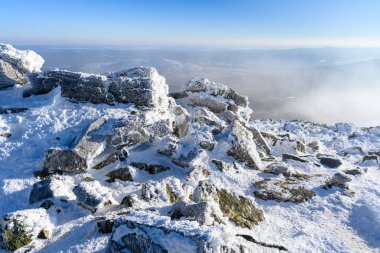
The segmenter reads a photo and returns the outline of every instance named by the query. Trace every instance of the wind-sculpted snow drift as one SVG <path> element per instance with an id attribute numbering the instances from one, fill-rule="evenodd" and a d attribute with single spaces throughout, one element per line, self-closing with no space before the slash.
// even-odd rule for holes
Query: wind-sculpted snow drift
<path id="1" fill-rule="evenodd" d="M 8 88 L 0 92 L 0 151 L 2 188 L 0 210 L 0 245 L 5 251 L 32 252 L 267 252 L 289 251 L 293 252 L 374 251 L 380 246 L 378 235 L 370 229 L 380 229 L 378 197 L 380 193 L 379 178 L 380 128 L 356 128 L 348 123 L 328 126 L 296 121 L 288 122 L 250 119 L 251 110 L 246 97 L 227 87 L 202 78 L 191 79 L 179 92 L 169 94 L 165 79 L 153 68 L 141 67 L 97 75 L 59 70 L 39 71 L 44 60 L 33 52 L 21 53 L 9 45 L 1 45 L 0 63 L 7 67 L 0 74 L 0 88 Z M 372 221 L 360 222 L 362 214 Z"/>

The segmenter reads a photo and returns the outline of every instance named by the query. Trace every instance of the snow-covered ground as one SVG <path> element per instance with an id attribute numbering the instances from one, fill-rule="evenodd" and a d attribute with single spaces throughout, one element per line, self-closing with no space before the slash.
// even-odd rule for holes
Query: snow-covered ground
<path id="1" fill-rule="evenodd" d="M 174 138 L 178 146 L 173 157 L 181 159 L 180 155 L 189 155 L 194 147 L 199 153 L 184 167 L 165 156 L 157 153 L 157 147 L 166 147 L 172 140 L 166 136 L 153 137 L 147 142 L 130 147 L 127 161 L 117 160 L 98 170 L 93 168 L 97 160 L 88 159 L 88 170 L 79 174 L 51 175 L 54 207 L 45 209 L 39 208 L 42 202 L 29 203 L 30 192 L 34 184 L 40 181 L 33 173 L 43 168 L 46 152 L 52 148 L 68 150 L 74 148 L 76 139 L 96 120 L 103 117 L 109 122 L 129 119 L 137 109 L 133 104 L 113 104 L 73 103 L 61 95 L 61 86 L 46 94 L 23 98 L 22 94 L 26 87 L 20 85 L 0 91 L 0 108 L 29 108 L 23 112 L 0 114 L 0 134 L 11 133 L 0 138 L 0 216 L 19 217 L 33 236 L 43 229 L 49 232 L 48 238 L 36 238 L 18 251 L 47 252 L 106 252 L 111 237 L 115 242 L 121 241 L 123 235 L 137 229 L 121 225 L 113 229 L 113 233 L 99 233 L 95 218 L 120 216 L 126 220 L 144 224 L 143 230 L 158 244 L 172 252 L 196 252 L 197 245 L 191 238 L 201 235 L 208 244 L 209 252 L 233 252 L 220 247 L 241 245 L 245 252 L 278 252 L 279 248 L 267 246 L 272 245 L 284 247 L 290 252 L 380 252 L 380 170 L 377 156 L 380 151 L 380 127 L 362 128 L 344 122 L 329 126 L 300 121 L 247 120 L 250 110 L 245 105 L 238 105 L 233 114 L 211 112 L 232 101 L 227 94 L 229 88 L 201 79 L 195 79 L 193 85 L 186 86 L 188 97 L 168 100 L 188 110 L 182 114 L 173 114 L 170 108 L 156 108 L 140 113 L 150 118 L 153 123 L 163 119 L 177 120 L 177 125 L 189 116 L 189 128 L 186 135 Z M 206 181 L 215 187 L 246 198 L 263 211 L 264 219 L 251 227 L 240 227 L 232 222 L 213 200 L 208 200 L 212 213 L 207 210 L 204 225 L 185 217 L 178 220 L 171 219 L 168 213 L 179 199 L 189 204 L 197 203 L 195 192 L 200 181 Z M 259 137 L 248 131 L 247 138 L 238 144 L 245 146 L 259 170 L 252 170 L 246 161 L 227 155 L 226 150 L 240 138 L 233 134 L 243 124 L 244 129 L 254 127 L 260 131 Z M 78 184 L 85 185 L 90 193 L 112 203 L 94 212 L 78 203 L 78 196 L 72 191 Z M 124 181 L 117 179 L 113 182 L 106 181 L 108 173 L 128 164 L 133 181 Z M 289 189 L 301 189 L 312 192 L 313 196 L 302 201 L 289 201 Z M 151 174 L 134 166 L 133 162 L 166 166 L 171 169 Z M 325 185 L 338 172 L 352 180 L 343 187 Z M 281 192 L 282 202 L 270 195 L 267 200 L 254 193 L 270 190 Z M 132 195 L 136 202 L 132 208 L 120 205 L 126 195 Z M 270 164 L 286 167 L 287 171 L 283 173 L 270 173 L 267 169 Z M 329 166 L 321 162 L 321 157 L 330 157 L 340 161 L 339 166 Z M 213 148 L 198 148 L 200 142 L 215 143 Z M 196 121 L 203 117 L 215 123 L 205 125 Z M 257 243 L 251 243 L 238 235 L 250 235 Z M 219 123 L 222 131 L 215 134 L 210 129 Z M 283 154 L 290 154 L 302 160 L 284 159 Z M 222 170 L 214 163 L 214 159 L 222 161 L 225 166 Z M 197 81 L 209 89 L 197 91 Z M 204 99 L 217 102 L 202 106 Z M 146 192 L 141 194 L 141 187 L 148 182 Z M 107 123 L 99 131 L 109 131 Z M 257 182 L 267 179 L 262 188 Z M 167 96 L 165 90 L 160 96 Z"/>

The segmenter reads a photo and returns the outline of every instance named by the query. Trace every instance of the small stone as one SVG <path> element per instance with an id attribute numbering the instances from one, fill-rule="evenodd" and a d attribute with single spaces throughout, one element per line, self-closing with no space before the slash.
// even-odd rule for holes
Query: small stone
<path id="1" fill-rule="evenodd" d="M 62 172 L 66 172 L 79 173 L 86 172 L 87 168 L 86 160 L 81 157 L 73 151 L 69 150 L 50 149 L 47 153 L 45 157 L 44 168 L 50 174 Z"/>
<path id="2" fill-rule="evenodd" d="M 99 232 L 103 234 L 107 234 L 111 233 L 114 225 L 114 220 L 110 219 L 107 219 L 103 217 L 98 217 L 97 219 L 96 217 L 96 221 L 97 227 Z"/>
<path id="3" fill-rule="evenodd" d="M 38 239 L 48 239 L 49 237 L 49 231 L 47 230 L 41 230 L 37 236 Z"/>
<path id="4" fill-rule="evenodd" d="M 369 161 L 374 161 L 379 164 L 380 164 L 379 157 L 380 156 L 378 156 L 374 154 L 375 155 L 367 155 L 363 157 L 362 162 Z"/>
<path id="5" fill-rule="evenodd" d="M 336 168 L 343 164 L 342 163 L 340 159 L 332 157 L 323 156 L 319 156 L 318 159 L 319 159 L 321 164 L 327 167 L 332 168 Z"/>
<path id="6" fill-rule="evenodd" d="M 110 178 L 106 180 L 106 181 L 110 183 L 115 182 L 116 179 L 118 179 L 125 182 L 126 181 L 133 181 L 132 175 L 131 175 L 129 167 L 124 167 L 110 172 L 109 173 L 105 175 Z"/>
<path id="7" fill-rule="evenodd" d="M 338 172 L 339 173 L 335 173 L 331 179 L 327 182 L 327 186 L 336 186 L 342 188 L 348 188 L 348 187 L 347 183 L 351 181 L 352 181 L 352 179 L 346 175 L 343 174 Z"/>
<path id="8" fill-rule="evenodd" d="M 269 164 L 264 170 L 265 173 L 268 173 L 276 175 L 281 175 L 279 174 L 285 175 L 289 175 L 289 171 L 288 167 L 282 165 L 277 163 L 271 163 L 273 164 Z"/>
<path id="9" fill-rule="evenodd" d="M 143 170 L 149 173 L 150 174 L 155 174 L 160 173 L 167 170 L 170 170 L 170 167 L 165 166 L 157 164 L 149 164 L 136 162 L 132 162 L 131 165 L 141 170 Z"/>
<path id="10" fill-rule="evenodd" d="M 216 143 L 212 141 L 201 141 L 199 145 L 200 145 L 201 148 L 206 150 L 208 151 L 212 151 L 215 147 Z"/>
<path id="11" fill-rule="evenodd" d="M 8 138 L 12 136 L 12 133 L 10 132 L 5 132 L 1 134 L 0 135 L 1 137 Z"/>
<path id="12" fill-rule="evenodd" d="M 284 153 L 283 155 L 282 153 L 282 160 L 285 161 L 292 160 L 304 163 L 308 162 L 308 161 L 304 159 L 294 155 L 290 154 L 288 154 Z"/>
<path id="13" fill-rule="evenodd" d="M 349 175 L 360 175 L 362 174 L 361 170 L 357 169 L 352 169 L 348 170 L 343 170 L 343 172 Z"/>
<path id="14" fill-rule="evenodd" d="M 51 188 L 51 182 L 53 182 L 49 179 L 35 183 L 32 187 L 32 189 L 29 198 L 29 202 L 32 204 L 37 202 L 41 200 L 53 197 L 53 192 Z"/>
<path id="15" fill-rule="evenodd" d="M 40 208 L 43 208 L 47 210 L 51 207 L 55 205 L 54 204 L 51 200 L 47 200 L 43 202 L 40 206 Z"/>
<path id="16" fill-rule="evenodd" d="M 135 204 L 137 200 L 137 196 L 135 195 L 128 195 L 122 199 L 121 204 L 121 205 L 125 205 L 129 207 L 131 207 Z"/>
<path id="17" fill-rule="evenodd" d="M 172 210 L 170 213 L 170 217 L 173 219 L 179 219 L 184 217 L 185 218 L 191 220 L 197 221 L 200 225 L 204 225 L 207 221 L 208 217 L 207 217 L 210 212 L 211 214 L 211 207 L 209 203 L 207 202 L 202 202 L 194 204 L 187 204 L 184 202 L 179 202 L 174 205 Z"/>

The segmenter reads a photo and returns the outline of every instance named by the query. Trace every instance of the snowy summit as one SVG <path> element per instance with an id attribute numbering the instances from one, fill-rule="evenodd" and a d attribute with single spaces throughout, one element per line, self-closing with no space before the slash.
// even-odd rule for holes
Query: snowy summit
<path id="1" fill-rule="evenodd" d="M 18 50 L 9 45 L 0 44 L 0 248 L 6 252 L 214 252 L 379 252 L 380 244 L 380 127 L 362 128 L 346 123 L 339 123 L 331 126 L 299 121 L 252 120 L 247 97 L 228 87 L 203 78 L 195 78 L 184 84 L 180 91 L 170 93 L 164 77 L 151 67 L 138 67 L 110 73 L 94 74 L 55 70 L 40 71 L 45 60 L 35 52 Z"/>

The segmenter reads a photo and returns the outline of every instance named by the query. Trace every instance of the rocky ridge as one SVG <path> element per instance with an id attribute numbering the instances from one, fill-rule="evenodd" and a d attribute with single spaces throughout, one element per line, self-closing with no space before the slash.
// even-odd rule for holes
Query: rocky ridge
<path id="1" fill-rule="evenodd" d="M 247 98 L 228 87 L 202 78 L 195 78 L 186 83 L 180 91 L 170 94 L 164 78 L 153 68 L 141 67 L 97 75 L 59 70 L 39 71 L 42 66 L 29 64 L 27 59 L 7 57 L 6 45 L 1 47 L 0 60 L 8 64 L 0 74 L 0 88 L 9 87 L 11 82 L 25 84 L 22 100 L 32 96 L 42 96 L 58 90 L 58 96 L 69 103 L 80 105 L 92 104 L 109 107 L 116 107 L 123 103 L 122 117 L 106 114 L 99 115 L 80 131 L 75 132 L 73 140 L 66 145 L 50 146 L 41 157 L 41 166 L 34 171 L 36 181 L 31 187 L 27 207 L 4 215 L 0 222 L 0 246 L 7 251 L 39 251 L 60 241 L 67 234 L 60 231 L 62 223 L 70 223 L 68 212 L 76 210 L 76 219 L 88 219 L 99 234 L 105 234 L 107 241 L 102 250 L 110 252 L 229 252 L 292 251 L 292 243 L 288 241 L 262 241 L 255 239 L 255 230 L 262 223 L 271 224 L 266 218 L 266 203 L 300 205 L 329 193 L 334 193 L 353 199 L 356 191 L 350 187 L 350 182 L 365 174 L 368 168 L 379 167 L 379 149 L 363 150 L 347 149 L 346 145 L 321 141 L 317 138 L 306 138 L 306 133 L 311 136 L 323 131 L 327 133 L 340 132 L 349 141 L 357 136 L 378 135 L 379 129 L 360 129 L 353 131 L 348 124 L 338 124 L 332 127 L 305 122 L 251 121 Z M 8 109 L 9 114 L 26 112 Z"/>

